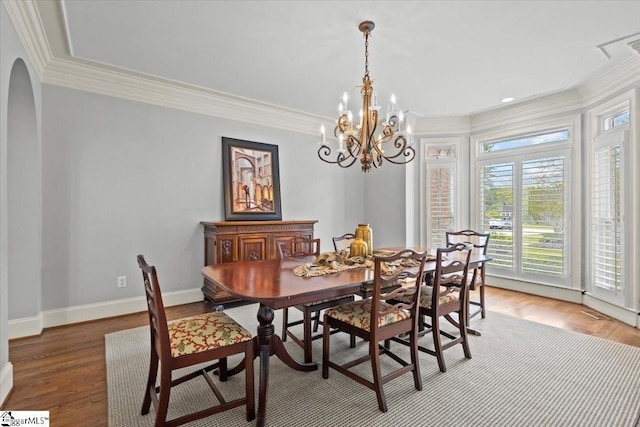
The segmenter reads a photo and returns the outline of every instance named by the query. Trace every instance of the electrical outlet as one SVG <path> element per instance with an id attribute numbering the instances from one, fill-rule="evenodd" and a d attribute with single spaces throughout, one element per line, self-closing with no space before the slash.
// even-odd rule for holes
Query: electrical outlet
<path id="1" fill-rule="evenodd" d="M 119 288 L 123 288 L 127 286 L 127 283 L 126 276 L 119 276 L 117 279 L 117 287 Z"/>

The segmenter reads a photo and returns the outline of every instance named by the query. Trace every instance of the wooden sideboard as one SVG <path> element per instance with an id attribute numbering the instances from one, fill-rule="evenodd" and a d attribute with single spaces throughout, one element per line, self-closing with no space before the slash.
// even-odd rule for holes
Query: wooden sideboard
<path id="1" fill-rule="evenodd" d="M 201 222 L 204 228 L 204 265 L 243 261 L 252 261 L 278 258 L 278 252 L 276 241 L 300 236 L 314 238 L 314 225 L 317 220 L 306 220 L 304 221 L 235 221 L 213 222 Z M 205 277 L 202 291 L 206 299 L 218 303 L 230 302 L 238 300 L 217 287 Z"/>

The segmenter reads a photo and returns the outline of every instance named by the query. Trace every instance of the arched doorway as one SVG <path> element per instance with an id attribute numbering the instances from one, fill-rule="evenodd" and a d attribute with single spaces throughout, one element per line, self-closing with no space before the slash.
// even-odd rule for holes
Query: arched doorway
<path id="1" fill-rule="evenodd" d="M 42 215 L 41 198 L 41 159 L 38 141 L 38 131 L 34 96 L 32 84 L 27 67 L 23 60 L 17 59 L 13 64 L 9 81 L 7 115 L 7 221 L 8 228 L 7 239 L 8 320 L 38 317 L 41 310 L 41 219 Z"/>

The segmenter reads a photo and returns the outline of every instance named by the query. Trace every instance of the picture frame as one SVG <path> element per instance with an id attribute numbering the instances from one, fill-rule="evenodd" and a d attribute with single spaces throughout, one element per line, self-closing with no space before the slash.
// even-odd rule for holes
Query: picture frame
<path id="1" fill-rule="evenodd" d="M 222 137 L 222 157 L 225 215 L 225 220 L 282 220 L 279 168 L 278 146 L 265 143 Z"/>

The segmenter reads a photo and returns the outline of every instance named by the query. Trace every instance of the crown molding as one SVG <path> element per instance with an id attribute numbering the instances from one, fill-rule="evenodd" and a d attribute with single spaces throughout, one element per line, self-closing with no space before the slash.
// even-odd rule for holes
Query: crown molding
<path id="1" fill-rule="evenodd" d="M 42 78 L 43 83 L 139 102 L 263 126 L 289 131 L 313 135 L 319 134 L 319 125 L 329 119 L 322 116 L 301 112 L 284 107 L 237 96 L 146 74 L 134 72 L 78 59 L 62 59 L 54 58 L 48 63 Z"/>
<path id="2" fill-rule="evenodd" d="M 640 84 L 640 55 L 633 55 L 605 73 L 595 77 L 578 88 L 580 94 L 583 101 L 583 105 L 591 105 L 627 89 L 632 86 Z"/>
<path id="3" fill-rule="evenodd" d="M 262 126 L 309 135 L 318 135 L 321 123 L 332 123 L 329 118 L 255 100 L 137 72 L 71 57 L 66 42 L 63 18 L 60 3 L 49 1 L 22 0 L 18 1 L 1 0 L 23 44 L 43 83 L 124 99 Z"/>
<path id="4" fill-rule="evenodd" d="M 499 127 L 506 123 L 515 123 L 541 119 L 559 115 L 566 115 L 581 109 L 582 105 L 582 100 L 576 88 L 556 93 L 523 101 L 517 104 L 513 104 L 488 111 L 471 115 L 471 131 L 475 133 Z"/>
<path id="5" fill-rule="evenodd" d="M 200 114 L 309 135 L 318 135 L 320 123 L 330 129 L 336 123 L 329 118 L 201 87 L 72 57 L 67 43 L 61 2 L 34 0 L 1 0 L 43 83 Z M 607 72 L 594 78 L 577 88 L 524 100 L 520 102 L 466 116 L 422 118 L 416 120 L 414 134 L 419 135 L 445 135 L 485 131 L 497 127 L 506 122 L 515 123 L 578 111 L 611 95 L 640 83 L 640 55 L 634 55 Z M 639 41 L 630 43 L 630 48 L 639 51 Z"/>
<path id="6" fill-rule="evenodd" d="M 452 117 L 429 117 L 419 118 L 415 120 L 414 134 L 422 136 L 443 135 L 452 134 L 456 135 L 470 132 L 470 127 L 471 123 L 470 116 L 454 116 Z"/>
<path id="7" fill-rule="evenodd" d="M 53 58 L 47 39 L 43 24 L 34 0 L 26 0 L 16 1 L 2 0 L 2 3 L 19 37 L 23 44 L 31 62 L 35 69 L 41 79 L 48 62 Z"/>

